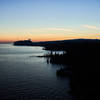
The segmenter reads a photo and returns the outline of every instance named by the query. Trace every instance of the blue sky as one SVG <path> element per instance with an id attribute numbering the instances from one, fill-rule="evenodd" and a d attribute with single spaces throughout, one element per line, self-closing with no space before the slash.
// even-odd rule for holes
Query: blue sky
<path id="1" fill-rule="evenodd" d="M 100 0 L 0 0 L 0 35 L 3 34 L 7 34 L 11 35 L 11 33 L 16 35 L 17 37 L 17 33 L 19 36 L 19 32 L 23 37 L 25 35 L 22 33 L 31 33 L 34 38 L 34 34 L 40 34 L 40 35 L 44 33 L 50 34 L 50 32 L 51 30 L 51 33 L 55 33 L 58 35 L 57 33 L 60 29 L 60 36 L 62 33 L 62 35 L 66 34 L 62 31 L 68 30 L 72 30 L 72 32 L 76 33 L 76 36 L 78 32 L 79 33 L 84 35 L 85 33 L 90 35 L 90 33 L 98 34 L 99 36 L 100 30 L 100 8 Z M 41 34 L 41 30 L 45 32 L 43 32 Z M 35 30 L 40 30 L 39 32 Z M 70 31 L 66 32 L 67 33 Z M 34 30 L 36 31 L 33 31 Z M 66 35 L 67 37 L 67 34 Z"/>

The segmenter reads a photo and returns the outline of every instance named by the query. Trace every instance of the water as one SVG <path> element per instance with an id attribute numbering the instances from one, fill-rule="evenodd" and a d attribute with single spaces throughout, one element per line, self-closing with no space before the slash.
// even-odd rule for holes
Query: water
<path id="1" fill-rule="evenodd" d="M 69 86 L 69 82 L 67 78 L 60 78 L 56 76 L 56 70 L 60 67 L 56 65 L 47 64 L 46 62 L 46 58 L 36 57 L 42 55 L 47 51 L 43 50 L 42 51 L 42 47 L 36 47 L 14 46 L 11 44 L 0 44 L 0 100 L 39 100 L 69 100 L 69 94 L 68 96 Z"/>

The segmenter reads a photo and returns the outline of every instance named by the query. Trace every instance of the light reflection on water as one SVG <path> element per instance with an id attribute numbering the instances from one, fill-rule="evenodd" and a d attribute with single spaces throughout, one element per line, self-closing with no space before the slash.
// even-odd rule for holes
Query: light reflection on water
<path id="1" fill-rule="evenodd" d="M 63 79 L 57 78 L 56 74 L 56 70 L 58 69 L 57 65 L 55 65 L 47 64 L 45 58 L 37 57 L 36 56 L 42 55 L 47 51 L 42 50 L 42 47 L 28 47 L 22 46 L 24 47 L 16 46 L 12 46 L 12 44 L 0 44 L 0 100 L 9 100 L 7 99 L 14 100 L 66 100 L 66 99 L 68 100 L 68 93 L 67 93 L 69 90 L 69 82 L 67 78 L 65 79 Z M 35 57 L 30 57 L 30 56 L 34 56 Z"/>

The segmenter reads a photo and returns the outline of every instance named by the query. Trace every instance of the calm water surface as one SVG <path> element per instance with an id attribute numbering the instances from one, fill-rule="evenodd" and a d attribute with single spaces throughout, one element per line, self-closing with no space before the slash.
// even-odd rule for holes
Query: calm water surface
<path id="1" fill-rule="evenodd" d="M 69 82 L 67 78 L 60 78 L 56 76 L 56 70 L 60 67 L 56 65 L 47 64 L 46 62 L 46 59 L 44 58 L 36 57 L 42 55 L 47 51 L 42 50 L 42 47 L 36 47 L 14 46 L 11 44 L 0 44 L 0 100 L 39 100 L 69 100 L 69 96 L 67 92 L 69 91 Z"/>

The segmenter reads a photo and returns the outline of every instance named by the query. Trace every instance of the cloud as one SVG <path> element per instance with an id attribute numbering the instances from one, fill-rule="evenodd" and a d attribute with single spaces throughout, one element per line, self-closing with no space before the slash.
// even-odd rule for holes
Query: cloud
<path id="1" fill-rule="evenodd" d="M 40 28 L 40 30 L 48 31 L 46 30 L 53 31 L 66 31 L 73 32 L 73 30 L 72 29 L 62 28 Z"/>
<path id="2" fill-rule="evenodd" d="M 64 32 L 69 33 L 67 32 L 73 33 L 78 32 L 74 29 L 64 28 L 32 28 L 30 29 L 23 29 L 26 31 L 32 33 L 32 32 L 37 33 L 48 33 L 46 32 L 51 33 L 55 33 L 53 32 L 60 33 Z"/>
<path id="3" fill-rule="evenodd" d="M 100 28 L 96 26 L 88 25 L 83 25 L 84 29 L 85 28 L 91 29 L 100 30 Z"/>
<path id="4" fill-rule="evenodd" d="M 7 34 L 13 33 L 14 34 L 62 34 L 62 33 L 66 34 L 77 33 L 78 31 L 78 30 L 70 28 L 62 27 L 49 27 L 43 28 L 45 27 L 39 28 L 41 27 L 34 28 L 30 27 L 32 28 L 12 28 L 14 29 L 10 28 L 5 30 L 5 27 L 4 29 L 0 29 L 0 35 L 1 33 L 4 34 L 6 33 Z"/>

